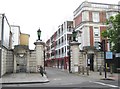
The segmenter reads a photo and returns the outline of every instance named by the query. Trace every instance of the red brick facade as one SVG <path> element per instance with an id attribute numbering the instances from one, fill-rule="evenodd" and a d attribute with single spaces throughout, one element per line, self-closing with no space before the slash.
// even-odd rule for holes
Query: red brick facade
<path id="1" fill-rule="evenodd" d="M 106 27 L 105 26 L 101 26 L 100 29 L 100 34 L 102 34 L 102 31 L 106 30 Z M 107 39 L 106 38 L 106 42 L 105 45 L 106 43 L 105 47 L 106 45 L 106 50 L 108 50 Z M 101 35 L 101 42 L 103 38 L 102 37 Z"/>
<path id="2" fill-rule="evenodd" d="M 92 11 L 89 11 L 89 21 L 92 21 Z"/>
<path id="3" fill-rule="evenodd" d="M 106 21 L 106 12 L 101 11 L 100 13 L 99 11 L 100 21 L 102 23 Z"/>
<path id="4" fill-rule="evenodd" d="M 82 13 L 81 13 L 75 18 L 74 19 L 75 23 L 75 27 L 79 25 L 82 21 Z"/>
<path id="5" fill-rule="evenodd" d="M 88 27 L 90 28 L 90 46 L 93 46 L 93 26 Z"/>

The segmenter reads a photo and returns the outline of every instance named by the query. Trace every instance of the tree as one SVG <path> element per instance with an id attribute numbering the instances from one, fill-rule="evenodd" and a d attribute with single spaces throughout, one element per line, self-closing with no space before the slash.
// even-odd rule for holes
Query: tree
<path id="1" fill-rule="evenodd" d="M 108 26 L 107 30 L 106 30 L 102 32 L 102 36 L 105 38 L 108 38 L 110 42 L 111 44 L 112 42 L 112 46 L 111 51 L 118 52 L 120 52 L 120 13 L 116 14 L 118 15 L 112 16 L 106 21 L 106 25 L 108 25 Z"/>

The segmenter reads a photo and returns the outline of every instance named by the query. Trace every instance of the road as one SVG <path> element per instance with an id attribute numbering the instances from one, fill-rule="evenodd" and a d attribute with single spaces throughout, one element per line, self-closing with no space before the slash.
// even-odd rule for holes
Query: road
<path id="1" fill-rule="evenodd" d="M 74 88 L 78 87 L 76 88 L 82 87 L 84 87 L 91 88 L 89 87 L 97 89 L 98 88 L 105 89 L 103 88 L 107 89 L 105 88 L 114 89 L 118 89 L 118 81 L 108 80 L 99 80 L 94 78 L 86 77 L 81 75 L 70 73 L 69 73 L 66 71 L 60 70 L 62 69 L 52 68 L 46 68 L 48 79 L 51 81 L 47 83 L 42 83 L 26 84 L 16 84 L 8 85 L 4 85 L 2 86 L 6 86 L 10 87 L 8 86 L 17 87 L 76 87 Z"/>

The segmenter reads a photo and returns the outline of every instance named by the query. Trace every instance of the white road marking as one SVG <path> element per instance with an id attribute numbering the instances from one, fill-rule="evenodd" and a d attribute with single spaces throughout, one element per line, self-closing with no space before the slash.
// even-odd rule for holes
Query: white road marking
<path id="1" fill-rule="evenodd" d="M 100 82 L 96 82 L 88 81 L 90 82 L 98 84 L 107 86 L 111 87 L 115 87 L 113 88 L 118 87 L 119 87 L 119 86 L 108 84 L 107 84 Z"/>
<path id="2" fill-rule="evenodd" d="M 74 83 L 66 83 L 64 84 L 60 84 L 63 85 L 70 85 Z"/>
<path id="3" fill-rule="evenodd" d="M 55 80 L 62 80 L 59 78 L 54 78 L 56 79 L 52 79 Z"/>

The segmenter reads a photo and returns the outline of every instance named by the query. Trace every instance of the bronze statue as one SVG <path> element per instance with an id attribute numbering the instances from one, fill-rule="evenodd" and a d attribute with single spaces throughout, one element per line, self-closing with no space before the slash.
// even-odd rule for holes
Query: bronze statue
<path id="1" fill-rule="evenodd" d="M 38 41 L 39 39 L 40 41 L 41 31 L 39 28 L 37 32 L 38 37 Z"/>
<path id="2" fill-rule="evenodd" d="M 74 29 L 72 33 L 73 41 L 77 41 L 76 40 L 77 33 Z"/>

